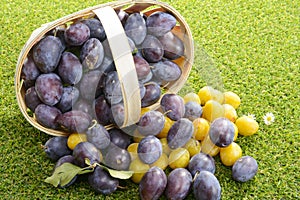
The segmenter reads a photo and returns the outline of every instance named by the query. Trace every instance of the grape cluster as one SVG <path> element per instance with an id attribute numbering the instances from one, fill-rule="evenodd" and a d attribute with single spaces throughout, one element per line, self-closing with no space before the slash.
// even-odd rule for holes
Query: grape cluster
<path id="1" fill-rule="evenodd" d="M 71 133 L 76 132 L 86 132 L 91 125 L 92 119 L 96 119 L 98 123 L 105 126 L 111 124 L 121 127 L 124 122 L 124 100 L 122 94 L 122 87 L 105 31 L 100 20 L 96 17 L 80 19 L 49 31 L 30 51 L 22 67 L 21 76 L 26 91 L 24 99 L 27 106 L 34 114 L 36 121 L 44 127 Z M 182 74 L 181 68 L 175 60 L 184 56 L 185 47 L 183 41 L 172 32 L 177 22 L 176 18 L 171 14 L 161 11 L 153 13 L 148 16 L 140 12 L 128 13 L 122 10 L 115 11 L 123 26 L 132 54 L 138 80 L 142 107 L 147 107 L 157 103 L 161 96 L 163 88 L 170 82 L 178 80 Z"/>

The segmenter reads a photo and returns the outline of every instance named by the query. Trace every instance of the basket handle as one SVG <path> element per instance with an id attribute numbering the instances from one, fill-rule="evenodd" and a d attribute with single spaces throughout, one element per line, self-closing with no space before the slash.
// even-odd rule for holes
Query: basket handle
<path id="1" fill-rule="evenodd" d="M 128 39 L 125 33 L 122 25 L 114 9 L 109 6 L 104 7 L 93 10 L 101 22 L 106 33 L 108 42 L 113 56 L 119 79 L 121 86 L 123 98 L 124 108 L 124 124 L 120 127 L 126 127 L 130 125 L 134 124 L 138 121 L 140 117 L 141 107 L 141 100 L 139 86 L 135 66 L 133 59 L 131 50 L 128 41 Z"/>

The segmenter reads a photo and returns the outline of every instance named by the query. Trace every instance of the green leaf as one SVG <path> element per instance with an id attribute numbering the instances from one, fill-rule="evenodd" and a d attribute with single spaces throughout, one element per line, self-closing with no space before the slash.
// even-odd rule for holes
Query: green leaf
<path id="1" fill-rule="evenodd" d="M 57 167 L 51 177 L 46 178 L 45 181 L 46 182 L 51 184 L 56 187 L 60 186 L 63 187 L 70 183 L 77 174 L 83 174 L 91 172 L 95 169 L 91 168 L 81 168 L 77 166 L 70 163 L 65 163 L 58 167 Z"/>
<path id="2" fill-rule="evenodd" d="M 98 163 L 94 163 L 94 165 L 92 165 L 89 159 L 87 158 L 86 157 L 85 162 L 86 164 L 90 166 L 95 166 L 94 167 L 97 165 L 108 171 L 111 176 L 115 178 L 124 179 L 128 179 L 132 176 L 134 172 L 132 171 L 122 171 L 111 169 L 105 166 Z"/>
<path id="3" fill-rule="evenodd" d="M 110 175 L 115 178 L 124 179 L 128 179 L 132 176 L 134 172 L 132 171 L 122 171 L 111 169 L 105 166 L 99 164 L 99 166 L 100 166 L 109 172 Z"/>

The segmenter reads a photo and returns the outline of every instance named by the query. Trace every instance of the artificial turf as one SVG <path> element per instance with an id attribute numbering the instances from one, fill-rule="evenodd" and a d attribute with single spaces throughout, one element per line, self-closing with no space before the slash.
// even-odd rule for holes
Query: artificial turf
<path id="1" fill-rule="evenodd" d="M 285 0 L 222 1 L 214 0 L 210 1 L 204 0 L 176 1 L 168 0 L 167 2 L 179 11 L 189 24 L 193 34 L 196 50 L 194 66 L 184 91 L 197 91 L 203 86 L 207 84 L 213 85 L 225 91 L 232 90 L 242 98 L 242 104 L 237 110 L 239 116 L 250 113 L 255 115 L 260 127 L 258 133 L 250 137 L 239 137 L 237 143 L 243 148 L 243 155 L 249 155 L 255 158 L 259 165 L 259 170 L 254 179 L 246 183 L 239 183 L 232 180 L 230 168 L 222 165 L 218 156 L 215 158 L 217 165 L 216 175 L 222 188 L 222 199 L 300 199 L 299 183 L 300 179 L 299 175 L 300 105 L 299 98 L 300 94 L 299 37 L 299 1 Z M 34 128 L 25 120 L 18 107 L 15 96 L 14 81 L 15 67 L 20 51 L 33 30 L 46 23 L 85 8 L 105 2 L 93 0 L 87 1 L 82 0 L 70 1 L 44 0 L 40 1 L 28 0 L 2 0 L 0 6 L 1 13 L 0 18 L 0 111 L 0 199 L 139 199 L 137 186 L 129 181 L 122 181 L 121 185 L 126 187 L 121 189 L 109 196 L 97 195 L 84 183 L 78 183 L 66 189 L 57 189 L 43 181 L 51 174 L 54 164 L 48 160 L 40 147 L 50 136 Z M 275 116 L 275 122 L 268 126 L 263 123 L 263 116 L 268 112 L 272 112 Z M 191 194 L 187 199 L 194 199 Z"/>

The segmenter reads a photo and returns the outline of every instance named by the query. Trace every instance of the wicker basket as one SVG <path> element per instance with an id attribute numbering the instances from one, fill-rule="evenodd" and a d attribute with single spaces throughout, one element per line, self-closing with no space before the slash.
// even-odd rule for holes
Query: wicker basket
<path id="1" fill-rule="evenodd" d="M 120 80 L 124 102 L 125 116 L 123 127 L 136 123 L 139 119 L 141 110 L 139 91 L 134 91 L 134 88 L 137 88 L 138 83 L 132 56 L 131 54 L 120 56 L 121 53 L 118 48 L 119 44 L 114 44 L 114 40 L 112 39 L 116 33 L 123 37 L 124 47 L 129 49 L 129 46 L 125 33 L 117 16 L 115 10 L 122 9 L 129 13 L 140 12 L 147 16 L 156 11 L 162 11 L 170 13 L 177 19 L 177 25 L 173 28 L 172 32 L 178 36 L 183 41 L 185 48 L 184 56 L 174 61 L 181 67 L 182 73 L 181 77 L 177 81 L 171 82 L 163 86 L 167 93 L 168 92 L 177 93 L 182 87 L 186 81 L 190 72 L 193 63 L 194 53 L 192 35 L 187 23 L 186 22 L 179 12 L 169 5 L 158 1 L 148 0 L 128 0 L 126 1 L 120 1 L 112 2 L 91 7 L 61 18 L 52 22 L 45 24 L 34 31 L 24 46 L 19 56 L 16 69 L 15 80 L 15 88 L 17 100 L 20 109 L 27 121 L 36 128 L 48 134 L 55 136 L 65 136 L 71 133 L 58 130 L 49 129 L 39 124 L 33 115 L 29 112 L 24 100 L 25 90 L 21 76 L 22 67 L 26 59 L 29 52 L 33 46 L 43 38 L 45 34 L 56 27 L 63 26 L 67 23 L 76 21 L 85 18 L 91 18 L 97 16 L 101 21 L 106 32 L 108 41 L 114 58 L 118 55 L 118 58 L 115 63 L 118 74 Z M 150 106 L 151 111 L 158 108 L 158 104 Z M 118 67 L 125 62 L 127 67 Z"/>

